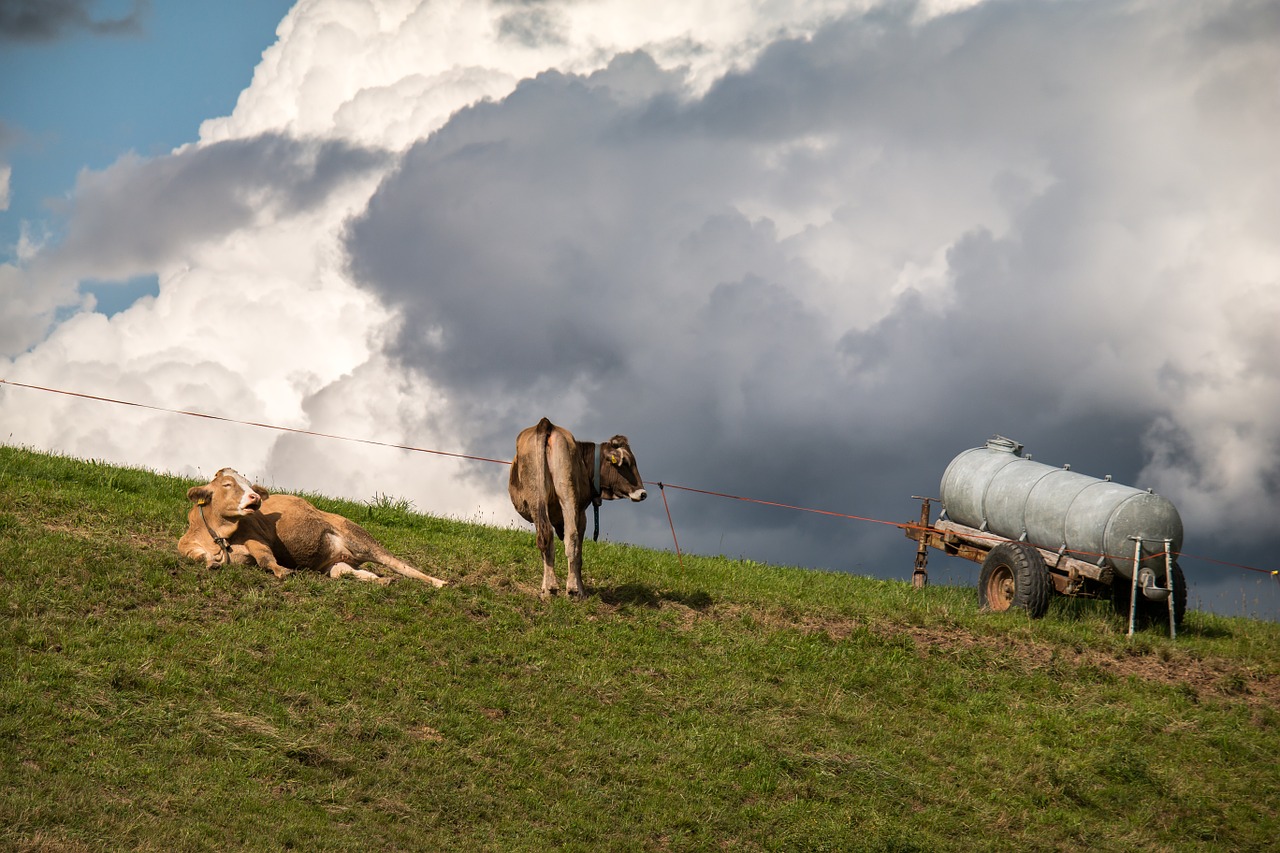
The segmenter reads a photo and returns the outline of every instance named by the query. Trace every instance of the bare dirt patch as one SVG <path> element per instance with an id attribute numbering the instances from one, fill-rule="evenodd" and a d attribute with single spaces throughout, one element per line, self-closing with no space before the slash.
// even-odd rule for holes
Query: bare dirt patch
<path id="1" fill-rule="evenodd" d="M 1189 689 L 1195 698 L 1212 697 L 1255 705 L 1275 706 L 1280 700 L 1280 676 L 1257 672 L 1229 661 L 1217 658 L 1199 658 L 1175 651 L 1167 655 L 1145 653 L 1125 654 L 1008 638 L 982 637 L 960 629 L 910 626 L 902 626 L 897 629 L 880 629 L 910 635 L 922 653 L 931 648 L 977 648 L 1017 661 L 1030 670 L 1069 666 L 1077 668 L 1091 667 L 1119 678 L 1130 678 Z"/>
<path id="2" fill-rule="evenodd" d="M 679 615 L 678 624 L 686 630 L 702 619 L 739 620 L 746 618 L 769 630 L 797 630 L 807 634 L 825 634 L 834 642 L 846 640 L 856 632 L 865 629 L 886 638 L 909 637 L 921 654 L 939 650 L 979 650 L 988 655 L 1000 656 L 1031 671 L 1043 669 L 1091 669 L 1120 678 L 1133 678 L 1184 689 L 1194 700 L 1211 699 L 1270 707 L 1280 706 L 1280 674 L 1261 672 L 1222 658 L 1200 657 L 1178 650 L 1115 652 L 1011 637 L 983 636 L 958 628 L 869 623 L 850 617 L 807 613 L 799 614 L 780 608 L 757 608 L 735 603 L 708 603 L 695 608 L 655 590 L 645 596 L 635 591 L 593 588 L 590 592 L 601 599 L 605 613 L 618 614 L 628 606 L 644 604 Z M 536 600 L 541 588 L 522 582 L 496 584 L 488 577 L 489 584 L 508 592 L 513 589 Z"/>

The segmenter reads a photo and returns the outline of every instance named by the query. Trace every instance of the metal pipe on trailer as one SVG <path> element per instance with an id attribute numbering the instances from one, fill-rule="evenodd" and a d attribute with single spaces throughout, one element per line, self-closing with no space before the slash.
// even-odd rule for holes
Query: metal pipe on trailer
<path id="1" fill-rule="evenodd" d="M 1176 639 L 1176 620 L 1172 547 L 1172 539 L 1148 540 L 1138 536 L 1128 537 L 1135 542 L 1134 568 L 1131 581 L 1129 623 L 1128 636 L 1133 637 L 1136 627 L 1137 595 L 1141 576 L 1142 593 L 1148 600 L 1157 601 L 1164 597 L 1168 604 L 1170 639 Z M 1140 568 L 1142 558 L 1141 549 L 1144 541 L 1161 541 L 1164 547 L 1166 588 L 1158 586 L 1149 568 Z"/>
<path id="2" fill-rule="evenodd" d="M 1132 637 L 1135 632 L 1139 572 L 1142 556 L 1141 551 L 1143 538 L 1136 536 L 1130 536 L 1135 543 L 1135 550 L 1129 602 L 1129 619 L 1128 636 Z"/>

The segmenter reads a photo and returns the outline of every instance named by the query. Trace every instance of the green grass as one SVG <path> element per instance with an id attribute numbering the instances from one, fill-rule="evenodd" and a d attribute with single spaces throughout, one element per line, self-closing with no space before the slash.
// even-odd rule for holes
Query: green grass
<path id="1" fill-rule="evenodd" d="M 722 559 L 685 557 L 615 544 L 585 543 L 586 601 L 538 600 L 540 571 L 531 533 L 416 515 L 406 503 L 377 495 L 368 505 L 307 496 L 362 523 L 391 550 L 454 584 L 440 591 L 403 578 L 385 587 L 297 572 L 283 581 L 252 567 L 211 571 L 177 557 L 176 542 L 185 526 L 187 480 L 0 447 L 0 849 L 13 850 L 737 850 L 1264 850 L 1280 835 L 1280 624 L 1191 612 L 1176 642 L 1153 630 L 1129 639 L 1106 603 L 1057 599 L 1043 620 L 977 613 L 974 592 Z"/>

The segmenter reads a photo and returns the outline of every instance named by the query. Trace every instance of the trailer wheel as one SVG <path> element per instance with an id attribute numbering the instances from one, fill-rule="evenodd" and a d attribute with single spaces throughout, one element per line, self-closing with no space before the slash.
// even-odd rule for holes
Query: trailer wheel
<path id="1" fill-rule="evenodd" d="M 1046 565 L 1038 550 L 1022 543 L 1003 542 L 991 550 L 983 561 L 978 584 L 978 601 L 981 609 L 998 613 L 1014 607 L 1026 610 L 1032 619 L 1042 617 L 1047 610 L 1053 586 Z"/>
<path id="2" fill-rule="evenodd" d="M 1144 628 L 1154 625 L 1168 627 L 1168 606 L 1166 602 L 1153 602 L 1139 592 L 1137 611 L 1135 615 L 1135 627 Z M 1184 573 L 1175 560 L 1172 566 L 1174 613 L 1174 622 L 1176 630 L 1181 630 L 1187 602 L 1187 588 Z M 1112 602 L 1114 611 L 1128 624 L 1132 579 L 1118 578 L 1112 585 Z"/>

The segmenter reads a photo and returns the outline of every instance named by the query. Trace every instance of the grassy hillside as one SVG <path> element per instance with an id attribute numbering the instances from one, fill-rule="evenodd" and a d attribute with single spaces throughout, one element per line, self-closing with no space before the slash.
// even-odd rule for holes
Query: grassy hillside
<path id="1" fill-rule="evenodd" d="M 357 519 L 396 553 L 455 584 L 440 591 L 401 577 L 387 587 L 298 573 L 282 581 L 251 567 L 209 571 L 176 556 L 190 481 L 0 447 L 0 850 L 495 850 L 986 850 L 1263 850 L 1280 835 L 1280 624 L 1191 612 L 1176 643 L 1154 630 L 1130 639 L 1105 603 L 1057 599 L 1044 620 L 977 613 L 973 592 L 719 559 L 687 558 L 615 544 L 586 544 L 587 601 L 541 601 L 533 534 L 420 516 L 386 499 L 367 505 L 311 497 L 321 506 Z"/>

